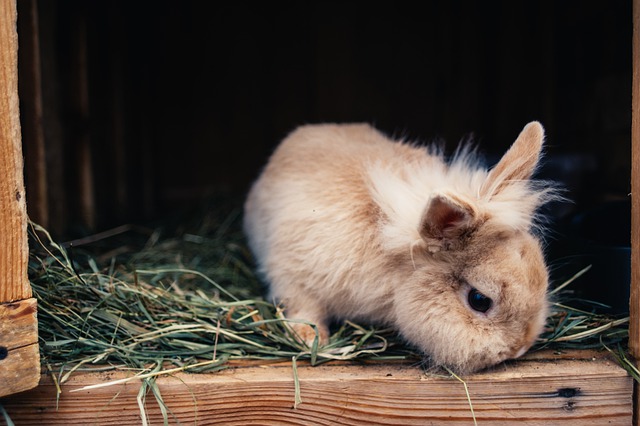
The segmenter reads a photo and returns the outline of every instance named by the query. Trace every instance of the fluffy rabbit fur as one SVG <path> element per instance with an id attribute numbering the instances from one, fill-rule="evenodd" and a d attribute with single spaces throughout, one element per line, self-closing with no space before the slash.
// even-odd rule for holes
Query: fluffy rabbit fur
<path id="1" fill-rule="evenodd" d="M 306 320 L 318 326 L 320 343 L 327 343 L 329 321 L 346 319 L 392 325 L 410 343 L 426 354 L 436 365 L 445 365 L 463 375 L 524 354 L 542 331 L 548 312 L 548 274 L 539 240 L 535 237 L 536 209 L 552 197 L 553 191 L 544 185 L 530 179 L 538 163 L 545 133 L 538 122 L 529 123 L 497 165 L 489 171 L 481 167 L 472 150 L 464 147 L 447 163 L 439 150 L 391 140 L 368 125 L 308 125 L 295 130 L 281 143 L 251 190 L 245 205 L 244 228 L 262 274 L 270 285 L 271 297 L 283 303 L 288 318 Z M 301 340 L 311 344 L 316 336 L 312 327 L 299 323 L 292 325 Z"/>

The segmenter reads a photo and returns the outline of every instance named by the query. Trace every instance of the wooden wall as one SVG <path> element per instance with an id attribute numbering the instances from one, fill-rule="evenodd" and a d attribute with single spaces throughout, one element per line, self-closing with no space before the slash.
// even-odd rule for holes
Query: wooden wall
<path id="1" fill-rule="evenodd" d="M 326 121 L 369 121 L 389 133 L 424 140 L 443 138 L 451 150 L 462 137 L 474 133 L 490 158 L 504 150 L 528 120 L 541 119 L 548 132 L 550 166 L 547 173 L 566 181 L 577 207 L 612 198 L 625 198 L 629 192 L 631 99 L 631 1 L 452 1 L 364 3 L 354 2 L 270 2 L 252 5 L 191 1 L 51 0 L 18 0 L 21 44 L 21 111 L 41 111 L 40 115 L 23 114 L 29 207 L 32 218 L 48 225 L 56 235 L 75 235 L 130 221 L 148 220 L 197 202 L 202 196 L 222 188 L 242 195 L 277 142 L 298 124 Z"/>
<path id="2" fill-rule="evenodd" d="M 33 388 L 37 385 L 40 378 L 40 362 L 38 340 L 36 308 L 37 304 L 32 295 L 31 287 L 27 276 L 28 254 L 27 233 L 27 215 L 25 199 L 25 190 L 22 170 L 23 166 L 18 98 L 18 42 L 16 28 L 16 0 L 0 0 L 0 171 L 2 175 L 0 182 L 0 384 L 0 397 Z"/>

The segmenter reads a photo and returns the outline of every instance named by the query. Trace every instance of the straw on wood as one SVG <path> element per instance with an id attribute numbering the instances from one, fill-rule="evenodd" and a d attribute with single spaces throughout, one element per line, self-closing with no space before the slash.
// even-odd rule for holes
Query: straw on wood
<path id="1" fill-rule="evenodd" d="M 176 231 L 174 236 L 162 238 L 159 229 L 135 235 L 145 235 L 145 245 L 136 251 L 125 245 L 97 254 L 76 243 L 61 245 L 53 241 L 45 229 L 33 224 L 29 274 L 35 296 L 39 303 L 39 329 L 43 362 L 50 371 L 55 372 L 57 382 L 62 383 L 75 371 L 86 368 L 135 369 L 138 373 L 137 379 L 146 379 L 170 372 L 184 370 L 192 372 L 214 371 L 225 367 L 235 360 L 256 360 L 263 361 L 308 359 L 312 363 L 360 358 L 395 359 L 421 359 L 413 349 L 404 345 L 392 330 L 346 322 L 333 332 L 329 345 L 319 348 L 316 344 L 308 348 L 294 337 L 281 308 L 262 298 L 263 289 L 256 275 L 241 233 L 237 213 L 207 215 L 198 227 Z M 574 308 L 566 304 L 571 295 L 568 285 L 586 271 L 581 271 L 554 291 L 555 303 L 545 331 L 534 348 L 594 348 L 624 344 L 628 335 L 628 318 L 615 318 Z"/>

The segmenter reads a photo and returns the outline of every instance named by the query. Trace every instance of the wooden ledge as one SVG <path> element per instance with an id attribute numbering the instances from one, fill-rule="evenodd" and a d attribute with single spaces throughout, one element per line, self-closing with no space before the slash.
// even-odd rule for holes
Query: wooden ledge
<path id="1" fill-rule="evenodd" d="M 40 378 L 40 363 L 37 328 L 37 304 L 35 299 L 31 298 L 19 302 L 0 304 L 0 397 L 14 393 L 24 391 L 36 387 Z"/>
<path id="2" fill-rule="evenodd" d="M 292 367 L 289 362 L 266 366 L 234 367 L 218 373 L 206 374 L 179 374 L 158 379 L 159 388 L 169 410 L 170 423 L 207 425 L 212 424 L 238 425 L 255 424 L 321 424 L 325 425 L 354 424 L 419 425 L 429 424 L 473 425 L 470 407 L 463 383 L 454 379 L 425 375 L 422 369 L 414 365 L 374 363 L 345 365 L 330 363 L 315 367 L 298 365 L 301 402 L 294 408 L 295 393 Z M 479 424 L 537 424 L 622 425 L 631 423 L 633 382 L 626 372 L 601 352 L 579 351 L 561 355 L 545 352 L 465 378 L 474 412 Z M 50 377 L 43 377 L 39 388 L 3 399 L 2 404 L 16 424 L 23 425 L 123 425 L 141 423 L 137 398 L 141 383 L 135 381 L 108 387 L 76 391 L 83 387 L 128 377 L 129 373 L 117 372 L 77 373 L 65 384 L 56 410 L 56 388 Z M 147 394 L 146 409 L 150 424 L 162 424 L 161 412 L 152 395 Z"/>

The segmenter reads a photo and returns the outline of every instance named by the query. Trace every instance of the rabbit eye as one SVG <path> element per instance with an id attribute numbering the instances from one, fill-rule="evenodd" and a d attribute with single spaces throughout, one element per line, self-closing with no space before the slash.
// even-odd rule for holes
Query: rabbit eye
<path id="1" fill-rule="evenodd" d="M 479 291 L 473 288 L 468 292 L 468 301 L 471 308 L 479 312 L 484 313 L 490 309 L 492 305 L 492 299 L 479 292 Z"/>

